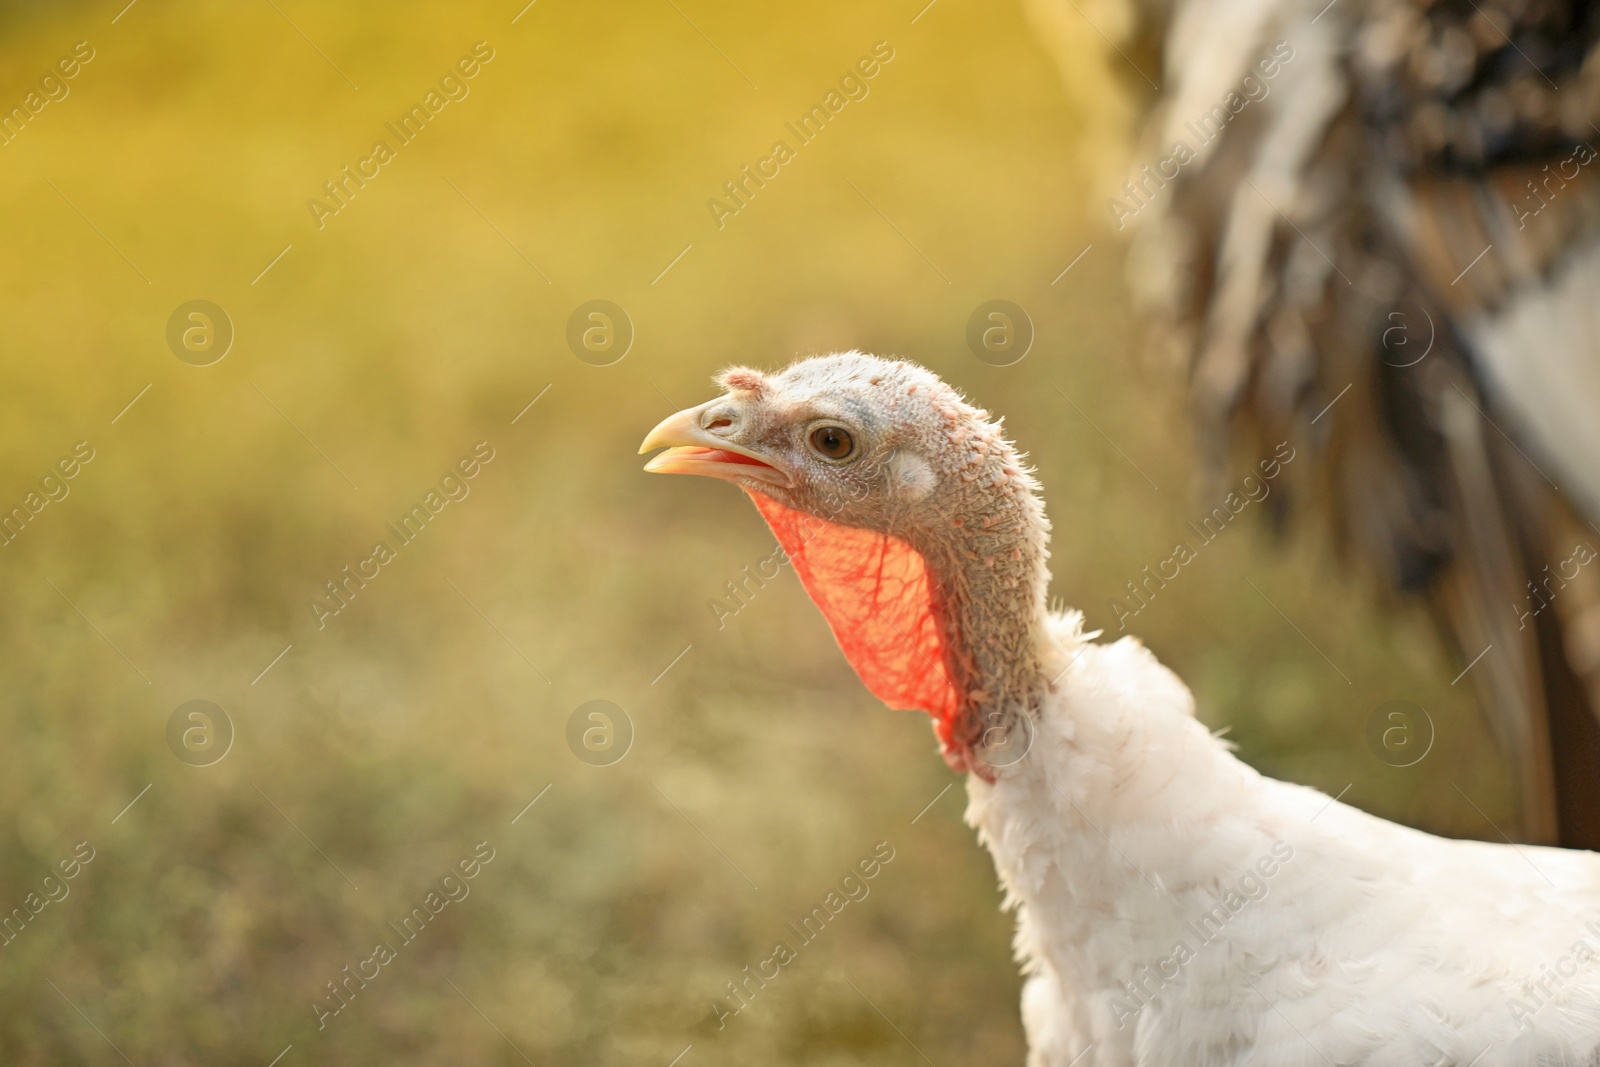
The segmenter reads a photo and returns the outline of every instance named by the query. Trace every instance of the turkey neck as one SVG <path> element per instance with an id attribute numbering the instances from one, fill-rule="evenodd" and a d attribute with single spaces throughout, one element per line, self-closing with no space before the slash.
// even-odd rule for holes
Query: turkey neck
<path id="1" fill-rule="evenodd" d="M 1045 629 L 1048 526 L 1035 484 L 1006 445 L 962 472 L 955 492 L 946 496 L 908 539 L 924 556 L 936 583 L 952 674 L 965 699 L 950 739 L 970 751 L 978 747 L 988 730 L 1014 727 L 1019 716 L 1035 714 L 1048 687 L 1038 651 Z"/>

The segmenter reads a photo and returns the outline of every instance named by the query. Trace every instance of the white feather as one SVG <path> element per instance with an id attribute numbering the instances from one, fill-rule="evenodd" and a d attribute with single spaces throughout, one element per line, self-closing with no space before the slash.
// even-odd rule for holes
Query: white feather
<path id="1" fill-rule="evenodd" d="M 1032 750 L 993 784 L 971 776 L 967 818 L 990 849 L 1018 923 L 1016 950 L 1030 975 L 1022 1005 L 1032 1067 L 1259 1065 L 1475 1065 L 1595 1064 L 1600 1040 L 1600 857 L 1592 853 L 1447 840 L 1383 821 L 1311 789 L 1268 779 L 1241 762 L 1196 719 L 1189 690 L 1134 638 L 1091 645 L 1076 612 L 1053 616 L 1043 662 L 1058 680 L 1040 715 Z M 1194 957 L 1165 970 L 1182 942 Z M 1144 965 L 1143 996 L 1129 992 Z"/>
<path id="2" fill-rule="evenodd" d="M 1548 280 L 1515 293 L 1499 314 L 1479 314 L 1466 327 L 1495 398 L 1514 415 L 1519 437 L 1530 442 L 1545 471 L 1578 499 L 1589 515 L 1600 516 L 1600 375 L 1600 253 L 1600 244 L 1592 243 L 1574 249 Z"/>

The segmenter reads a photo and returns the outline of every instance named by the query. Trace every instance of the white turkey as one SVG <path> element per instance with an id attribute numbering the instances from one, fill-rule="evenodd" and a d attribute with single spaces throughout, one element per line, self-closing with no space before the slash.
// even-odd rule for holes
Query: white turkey
<path id="1" fill-rule="evenodd" d="M 1524 839 L 1600 849 L 1600 568 L 1578 562 L 1600 551 L 1600 87 L 1600 6 L 1577 0 L 1024 0 L 1088 116 L 1105 115 L 1160 82 L 1152 117 L 1133 160 L 1112 181 L 1104 218 L 1134 238 L 1129 278 L 1158 323 L 1156 349 L 1188 370 L 1200 442 L 1219 469 L 1231 444 L 1303 441 L 1311 457 L 1293 467 L 1279 501 L 1315 499 L 1341 541 L 1382 586 L 1424 599 L 1477 691 L 1520 786 Z M 1130 89 L 1108 100 L 1084 70 L 1104 63 Z"/>
<path id="2" fill-rule="evenodd" d="M 649 433 L 640 451 L 666 448 L 646 469 L 724 478 L 750 493 L 864 684 L 889 706 L 930 713 L 948 764 L 968 773 L 968 819 L 990 851 L 1017 921 L 1016 949 L 1027 976 L 1022 1007 L 1031 1067 L 1359 1064 L 1381 1066 L 1600 1064 L 1600 857 L 1587 852 L 1445 840 L 1373 817 L 1309 788 L 1267 779 L 1240 761 L 1197 720 L 1191 693 L 1134 638 L 1096 644 L 1077 613 L 1046 610 L 1048 526 L 1035 480 L 996 423 L 925 368 L 848 352 L 803 360 L 774 375 L 737 367 L 718 378 L 725 395 L 670 417 Z"/>

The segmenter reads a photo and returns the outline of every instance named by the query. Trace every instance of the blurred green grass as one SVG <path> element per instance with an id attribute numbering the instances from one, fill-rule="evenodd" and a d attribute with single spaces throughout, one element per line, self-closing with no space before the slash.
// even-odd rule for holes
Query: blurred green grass
<path id="1" fill-rule="evenodd" d="M 112 1063 L 204 1064 L 323 1063 L 599 1063 L 696 1064 L 922 1062 L 896 1027 L 943 1066 L 1021 1060 L 1009 921 L 924 722 L 873 706 L 794 582 L 775 583 L 719 632 L 705 603 L 771 543 L 749 503 L 723 485 L 643 476 L 633 451 L 646 429 L 672 409 L 708 398 L 715 369 L 849 346 L 919 358 L 998 413 L 1039 466 L 1055 527 L 1053 592 L 1114 630 L 1109 602 L 1203 510 L 1174 380 L 1141 362 L 1115 239 L 1088 228 L 1074 137 L 1093 118 L 1070 110 L 1018 10 L 954 0 L 922 5 L 535 4 L 510 24 L 521 4 L 261 5 L 0 6 L 0 101 L 18 100 L 57 57 L 87 38 L 98 55 L 0 158 L 6 236 L 0 500 L 15 500 L 78 439 L 98 456 L 0 555 L 3 770 L 0 774 L 0 908 L 17 905 L 80 839 L 99 851 L 80 876 L 0 953 L 0 1063 Z M 1510 787 L 1463 690 L 1417 616 L 1366 600 L 1312 539 L 1284 551 L 1251 514 L 1160 594 L 1135 625 L 1254 764 L 1393 817 L 1464 836 L 1490 833 L 1448 782 L 1509 822 Z M 704 203 L 880 39 L 897 53 L 857 101 L 720 232 Z M 881 839 L 898 859 L 750 1009 L 718 1030 L 710 1001 Z M 457 502 L 319 632 L 306 603 L 480 439 L 498 454 Z M 321 232 L 304 204 L 479 39 L 497 58 Z M 321 1032 L 311 1004 L 458 860 L 486 839 L 497 860 Z M 1364 747 L 1366 717 L 1394 697 L 1423 703 L 1439 728 L 1435 751 L 1415 769 L 1387 768 Z M 990 368 L 965 350 L 966 316 L 997 295 L 1024 305 L 1039 328 L 1034 352 L 1014 368 Z M 567 715 L 589 698 L 616 700 L 634 720 L 634 750 L 612 768 L 585 767 L 564 746 Z M 587 367 L 564 348 L 566 315 L 595 296 L 627 307 L 639 336 L 620 364 Z M 238 731 L 229 756 L 208 769 L 179 763 L 164 741 L 171 710 L 195 697 L 219 702 Z M 194 369 L 165 349 L 167 315 L 194 297 L 223 305 L 238 333 L 223 362 Z"/>

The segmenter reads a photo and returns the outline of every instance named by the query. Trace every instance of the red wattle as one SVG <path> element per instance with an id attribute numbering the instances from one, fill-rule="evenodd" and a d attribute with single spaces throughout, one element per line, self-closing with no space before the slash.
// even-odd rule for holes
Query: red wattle
<path id="1" fill-rule="evenodd" d="M 921 553 L 898 538 L 825 520 L 788 507 L 759 492 L 748 492 L 787 554 L 806 591 L 824 615 L 842 651 L 869 690 L 891 708 L 924 711 L 935 719 L 937 731 L 947 750 L 956 742 L 951 730 L 965 700 L 952 677 L 938 591 Z"/>

